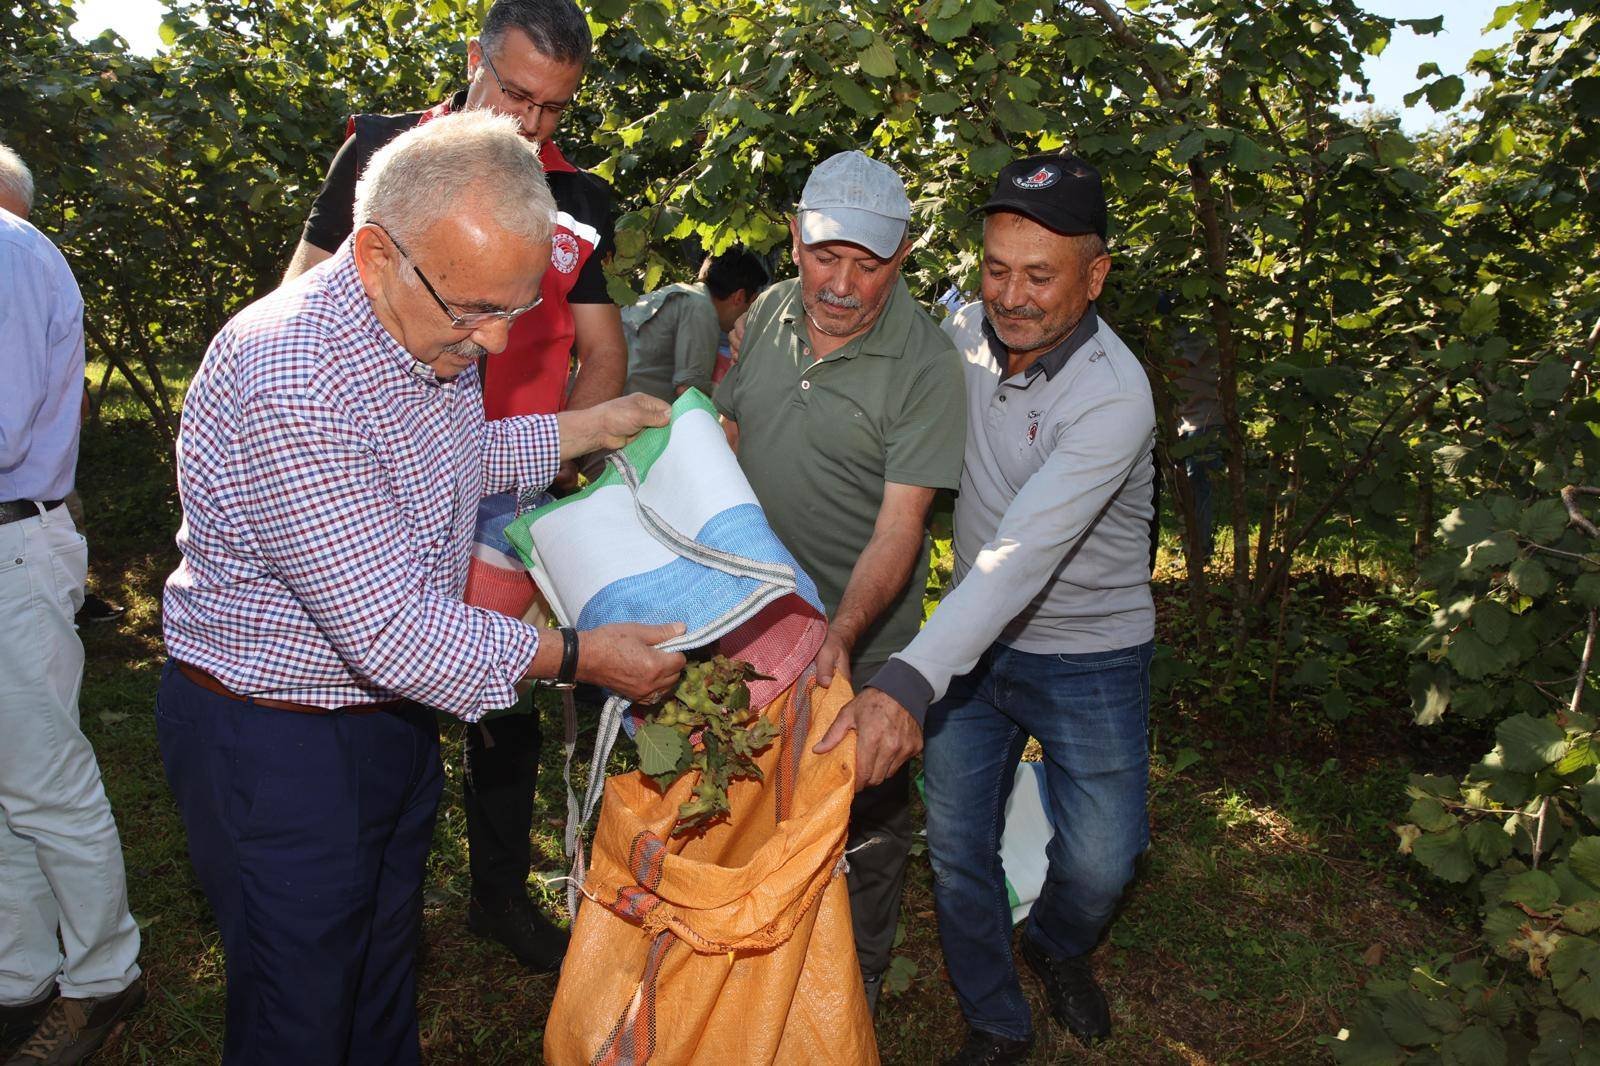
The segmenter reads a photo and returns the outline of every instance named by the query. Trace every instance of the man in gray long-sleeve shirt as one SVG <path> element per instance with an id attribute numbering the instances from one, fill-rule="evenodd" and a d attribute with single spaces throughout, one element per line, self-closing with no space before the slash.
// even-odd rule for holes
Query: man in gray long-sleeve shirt
<path id="1" fill-rule="evenodd" d="M 1086 964 L 1148 840 L 1146 817 L 1148 680 L 1154 630 L 1149 564 L 1154 416 L 1149 384 L 1141 363 L 1098 314 L 1094 303 L 1111 264 L 1105 252 L 1106 212 L 1100 177 L 1087 163 L 1070 156 L 1042 156 L 1008 165 L 986 207 L 982 302 L 962 308 L 946 325 L 963 356 L 969 405 L 965 465 L 955 515 L 956 583 L 916 639 L 883 667 L 840 717 L 859 729 L 858 761 L 904 758 L 874 737 L 913 731 L 924 715 L 928 838 L 944 959 L 972 1033 L 950 1063 L 1023 1062 L 1032 1043 L 1032 1024 L 1012 959 L 1010 910 L 998 852 L 1004 808 L 1022 748 L 1031 734 L 1043 746 L 1048 810 L 1056 833 L 1048 846 L 1049 872 L 1023 938 L 1022 956 L 1041 977 L 1056 1020 L 1088 1043 L 1109 1033 L 1108 1007 Z"/>

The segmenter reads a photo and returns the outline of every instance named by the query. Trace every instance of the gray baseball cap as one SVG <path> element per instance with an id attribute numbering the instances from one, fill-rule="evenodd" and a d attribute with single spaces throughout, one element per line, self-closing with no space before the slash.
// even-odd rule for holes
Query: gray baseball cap
<path id="1" fill-rule="evenodd" d="M 892 168 L 855 150 L 835 154 L 817 166 L 808 178 L 798 208 L 798 224 L 801 241 L 808 246 L 837 240 L 859 245 L 882 259 L 892 258 L 905 238 L 911 208 L 901 179 Z"/>

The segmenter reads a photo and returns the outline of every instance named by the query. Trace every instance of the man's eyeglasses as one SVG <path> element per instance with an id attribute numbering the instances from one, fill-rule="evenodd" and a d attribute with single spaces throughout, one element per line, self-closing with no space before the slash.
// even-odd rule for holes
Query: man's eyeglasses
<path id="1" fill-rule="evenodd" d="M 536 296 L 532 302 L 521 307 L 505 310 L 479 311 L 458 315 L 440 295 L 420 268 L 390 231 L 380 223 L 371 223 L 386 234 L 402 256 L 408 260 L 417 276 L 426 290 L 458 330 L 469 331 L 497 321 L 504 321 L 509 325 L 528 312 L 539 306 L 542 301 L 542 295 Z"/>
<path id="2" fill-rule="evenodd" d="M 508 88 L 499 77 L 486 48 L 482 48 L 480 52 L 484 66 L 488 70 L 502 95 L 523 110 L 533 109 L 535 124 L 547 113 L 557 120 L 571 102 L 553 103 L 539 102 L 522 92 Z"/>

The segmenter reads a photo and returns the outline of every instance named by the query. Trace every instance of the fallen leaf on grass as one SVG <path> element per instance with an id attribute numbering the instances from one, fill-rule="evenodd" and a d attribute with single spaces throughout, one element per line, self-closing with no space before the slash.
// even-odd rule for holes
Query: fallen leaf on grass
<path id="1" fill-rule="evenodd" d="M 894 957 L 883 981 L 883 989 L 886 994 L 897 995 L 908 990 L 913 979 L 917 976 L 919 969 L 917 962 L 904 955 Z"/>

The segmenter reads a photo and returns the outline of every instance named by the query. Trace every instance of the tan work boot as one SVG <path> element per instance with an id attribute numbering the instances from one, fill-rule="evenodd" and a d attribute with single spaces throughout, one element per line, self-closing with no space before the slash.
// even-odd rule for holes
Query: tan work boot
<path id="1" fill-rule="evenodd" d="M 67 1066 L 81 1062 L 101 1046 L 115 1026 L 144 1003 L 146 996 L 145 980 L 142 974 L 126 989 L 105 997 L 82 999 L 59 997 L 51 1003 L 48 1011 L 31 1037 L 4 1066 Z"/>

